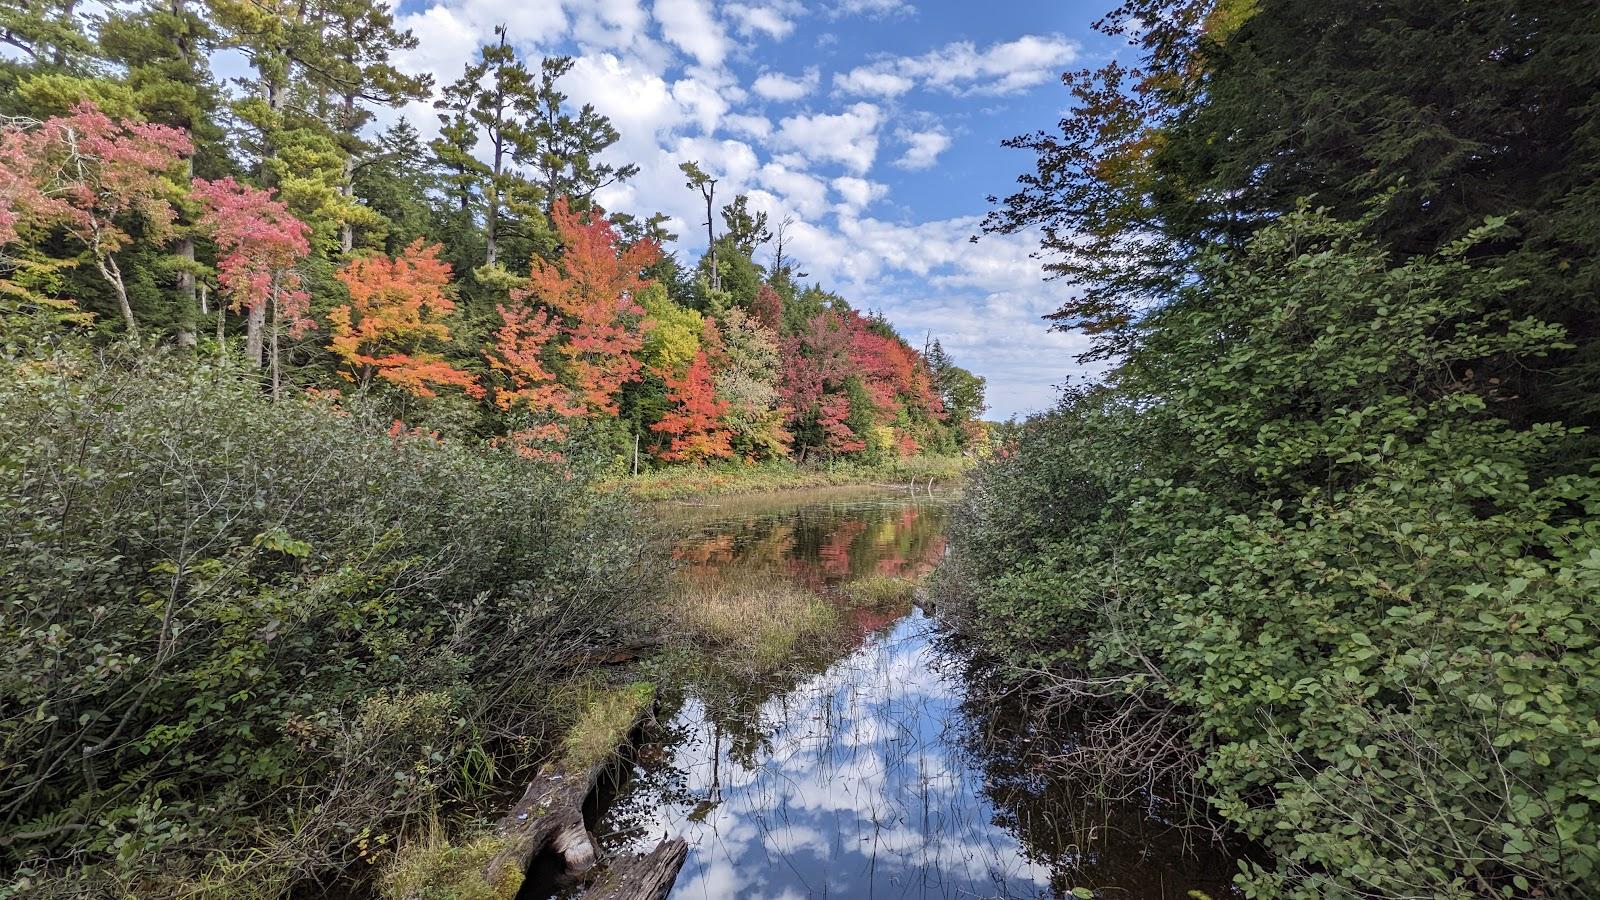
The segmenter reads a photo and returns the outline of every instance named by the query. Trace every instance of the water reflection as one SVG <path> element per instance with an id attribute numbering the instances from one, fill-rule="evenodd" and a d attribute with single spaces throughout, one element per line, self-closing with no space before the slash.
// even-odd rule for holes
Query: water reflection
<path id="1" fill-rule="evenodd" d="M 857 619 L 862 641 L 843 657 L 759 681 L 710 670 L 665 691 L 661 730 L 596 828 L 608 850 L 641 850 L 667 835 L 684 835 L 693 848 L 672 897 L 1060 897 L 1076 885 L 1098 888 L 1108 897 L 1183 897 L 1194 888 L 1223 897 L 1233 864 L 1222 856 L 1183 854 L 1174 837 L 1135 812 L 1132 830 L 1106 811 L 1076 802 L 1030 768 L 1022 734 L 1008 734 L 1000 711 L 967 695 L 961 660 L 934 640 L 935 623 L 917 610 L 872 611 Z M 869 575 L 916 575 L 933 565 L 942 551 L 945 509 L 937 505 L 878 500 L 830 503 L 684 524 L 679 561 L 702 574 L 752 568 L 829 589 Z"/>

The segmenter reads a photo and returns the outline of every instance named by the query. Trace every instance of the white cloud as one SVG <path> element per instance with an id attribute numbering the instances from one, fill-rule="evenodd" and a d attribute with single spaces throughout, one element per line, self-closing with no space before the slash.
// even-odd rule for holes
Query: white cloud
<path id="1" fill-rule="evenodd" d="M 653 15 L 660 24 L 664 38 L 691 56 L 701 65 L 714 68 L 721 66 L 729 52 L 730 42 L 724 29 L 713 13 L 707 0 L 656 0 L 653 7 Z M 526 5 L 539 5 L 536 0 Z"/>
<path id="2" fill-rule="evenodd" d="M 851 176 L 842 176 L 832 180 L 831 184 L 843 200 L 842 215 L 853 216 L 874 201 L 888 194 L 888 187 L 883 184 Z"/>
<path id="3" fill-rule="evenodd" d="M 764 116 L 745 114 L 733 114 L 725 117 L 722 124 L 732 132 L 759 139 L 765 139 L 771 136 L 773 129 L 771 121 Z"/>
<path id="4" fill-rule="evenodd" d="M 775 72 L 765 72 L 756 78 L 751 87 L 755 94 L 770 100 L 781 101 L 791 101 L 796 100 L 812 92 L 820 82 L 820 73 L 816 67 L 809 67 L 799 78 Z"/>
<path id="5" fill-rule="evenodd" d="M 920 170 L 932 167 L 936 162 L 939 155 L 951 145 L 951 138 L 941 130 L 935 128 L 929 130 L 912 132 L 904 129 L 897 131 L 896 137 L 906 144 L 906 151 L 894 164 L 899 167 L 910 170 Z"/>
<path id="6" fill-rule="evenodd" d="M 829 10 L 829 16 L 836 18 L 849 15 L 861 15 L 873 18 L 880 18 L 914 14 L 915 7 L 904 0 L 838 0 Z"/>
<path id="7" fill-rule="evenodd" d="M 877 130 L 883 119 L 880 109 L 871 103 L 855 103 L 840 114 L 795 115 L 782 119 L 774 138 L 775 145 L 792 150 L 811 161 L 832 161 L 840 163 L 856 174 L 863 174 L 871 168 L 876 156 L 878 144 Z"/>
<path id="8" fill-rule="evenodd" d="M 805 12 L 805 6 L 797 0 L 772 0 L 763 4 L 737 3 L 727 6 L 724 11 L 735 23 L 737 31 L 747 37 L 761 32 L 775 40 L 783 40 L 796 29 L 794 19 Z"/>
<path id="9" fill-rule="evenodd" d="M 1075 43 L 1058 35 L 1025 35 L 1015 40 L 996 44 L 980 49 L 970 41 L 953 42 L 919 56 L 892 58 L 856 68 L 835 76 L 834 83 L 839 90 L 857 95 L 894 97 L 906 92 L 916 85 L 957 95 L 976 94 L 997 95 L 1012 94 L 1052 80 L 1062 68 L 1077 59 L 1078 48 Z"/>
<path id="10" fill-rule="evenodd" d="M 827 214 L 827 185 L 820 179 L 805 172 L 796 170 L 775 162 L 769 162 L 762 167 L 756 177 L 757 182 L 775 193 L 786 208 L 782 210 L 769 210 L 769 212 L 792 212 L 805 219 L 820 219 Z"/>
<path id="11" fill-rule="evenodd" d="M 910 91 L 917 83 L 912 79 L 884 68 L 861 66 L 844 73 L 835 73 L 833 80 L 835 86 L 838 90 L 851 94 L 892 98 Z"/>

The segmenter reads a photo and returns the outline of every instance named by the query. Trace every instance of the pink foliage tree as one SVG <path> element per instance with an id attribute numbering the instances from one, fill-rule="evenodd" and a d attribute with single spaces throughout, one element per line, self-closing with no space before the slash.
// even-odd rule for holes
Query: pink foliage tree
<path id="1" fill-rule="evenodd" d="M 116 253 L 131 241 L 127 228 L 137 223 L 146 242 L 159 245 L 171 235 L 176 214 L 173 204 L 183 189 L 171 178 L 193 147 L 185 132 L 170 127 L 111 119 L 90 102 L 76 105 L 69 114 L 38 122 L 19 120 L 0 126 L 0 244 L 16 239 L 19 227 L 57 230 L 78 243 L 115 294 L 128 334 L 137 334 L 137 322 Z"/>
<path id="2" fill-rule="evenodd" d="M 271 192 L 240 184 L 230 177 L 214 181 L 195 179 L 192 190 L 205 209 L 199 224 L 218 245 L 218 279 L 234 310 L 247 314 L 247 354 L 253 366 L 261 366 L 264 332 L 271 337 L 270 358 L 273 396 L 277 398 L 280 388 L 280 335 L 285 328 L 295 336 L 316 324 L 309 317 L 309 300 L 295 266 L 310 253 L 309 227 L 292 215 L 285 204 L 273 198 Z"/>

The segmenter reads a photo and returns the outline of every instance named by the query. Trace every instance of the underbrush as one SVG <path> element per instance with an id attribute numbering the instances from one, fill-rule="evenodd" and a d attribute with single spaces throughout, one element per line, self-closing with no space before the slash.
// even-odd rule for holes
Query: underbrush
<path id="1" fill-rule="evenodd" d="M 80 354 L 3 363 L 0 381 L 0 742 L 6 764 L 0 774 L 0 856 L 14 895 L 276 896 L 292 885 L 327 881 L 381 859 L 404 836 L 486 790 L 490 777 L 549 750 L 552 713 L 547 691 L 594 649 L 624 640 L 657 582 L 629 516 L 573 479 L 554 476 L 509 454 L 392 431 L 354 401 L 338 407 L 310 398 L 269 402 L 247 374 L 222 366 Z"/>

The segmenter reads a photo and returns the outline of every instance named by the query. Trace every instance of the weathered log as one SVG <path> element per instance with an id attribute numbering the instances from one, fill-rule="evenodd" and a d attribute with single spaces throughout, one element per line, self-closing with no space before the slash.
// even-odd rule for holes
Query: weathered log
<path id="1" fill-rule="evenodd" d="M 619 759 L 618 748 L 629 745 L 631 736 L 654 711 L 654 692 L 652 686 L 640 684 L 615 692 L 608 702 L 596 702 L 576 728 L 562 757 L 542 768 L 510 811 L 497 823 L 496 834 L 505 839 L 504 846 L 487 863 L 483 875 L 490 884 L 500 884 L 509 871 L 526 872 L 534 859 L 547 848 L 561 858 L 568 876 L 583 874 L 595 866 L 599 852 L 583 821 L 584 800 Z"/>
<path id="2" fill-rule="evenodd" d="M 583 895 L 583 900 L 663 900 L 670 892 L 687 857 L 688 845 L 683 838 L 672 838 L 663 841 L 649 853 L 627 857 L 609 864 L 607 873 Z"/>

